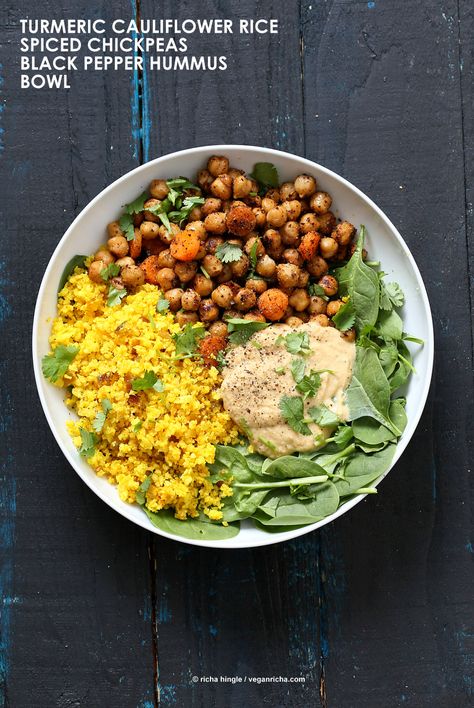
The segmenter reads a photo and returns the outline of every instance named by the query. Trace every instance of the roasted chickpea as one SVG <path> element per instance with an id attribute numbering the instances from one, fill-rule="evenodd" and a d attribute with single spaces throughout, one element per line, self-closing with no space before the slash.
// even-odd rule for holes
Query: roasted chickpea
<path id="1" fill-rule="evenodd" d="M 272 199 L 268 197 L 264 197 L 262 200 L 261 205 L 262 210 L 266 213 L 272 209 L 277 207 L 277 203 Z"/>
<path id="2" fill-rule="evenodd" d="M 335 315 L 339 310 L 342 306 L 343 304 L 342 300 L 334 300 L 328 302 L 326 312 L 329 317 L 331 317 Z"/>
<path id="3" fill-rule="evenodd" d="M 223 338 L 227 337 L 228 332 L 228 328 L 224 321 L 219 320 L 212 323 L 209 328 L 209 333 L 214 336 L 223 337 Z"/>
<path id="4" fill-rule="evenodd" d="M 281 198 L 280 196 L 280 192 L 278 188 L 271 188 L 266 191 L 266 192 L 264 196 L 267 198 L 272 199 L 275 203 L 279 202 Z"/>
<path id="5" fill-rule="evenodd" d="M 212 300 L 217 306 L 225 309 L 230 307 L 233 299 L 233 295 L 232 291 L 230 287 L 224 284 L 217 286 L 217 288 L 212 292 L 211 296 Z"/>
<path id="6" fill-rule="evenodd" d="M 201 212 L 203 217 L 205 217 L 212 213 L 217 212 L 221 210 L 222 202 L 220 199 L 214 198 L 207 198 L 204 203 L 201 207 Z"/>
<path id="7" fill-rule="evenodd" d="M 149 209 L 159 206 L 161 203 L 161 201 L 155 198 L 147 200 L 144 204 L 145 208 L 143 214 L 144 220 L 157 223 L 161 223 L 159 217 Z"/>
<path id="8" fill-rule="evenodd" d="M 311 320 L 317 322 L 320 326 L 325 327 L 329 326 L 329 321 L 328 317 L 324 314 L 318 314 L 311 317 Z"/>
<path id="9" fill-rule="evenodd" d="M 89 266 L 88 271 L 88 275 L 91 281 L 98 283 L 105 283 L 101 276 L 101 272 L 106 268 L 105 264 L 101 261 L 93 261 Z"/>
<path id="10" fill-rule="evenodd" d="M 308 284 L 309 280 L 309 274 L 306 270 L 302 269 L 300 269 L 300 273 L 297 285 L 298 288 L 306 288 Z"/>
<path id="11" fill-rule="evenodd" d="M 188 217 L 188 221 L 187 228 L 189 228 L 189 227 L 193 222 L 200 221 L 202 216 L 202 212 L 200 206 L 196 205 L 190 212 Z"/>
<path id="12" fill-rule="evenodd" d="M 149 190 L 151 197 L 160 200 L 164 200 L 167 196 L 169 192 L 169 189 L 167 185 L 165 180 L 161 179 L 155 179 L 150 184 Z"/>
<path id="13" fill-rule="evenodd" d="M 334 228 L 336 224 L 336 219 L 334 214 L 330 210 L 324 214 L 318 215 L 319 226 L 318 229 L 321 233 L 326 235 L 330 235 Z"/>
<path id="14" fill-rule="evenodd" d="M 265 280 L 258 278 L 252 278 L 247 280 L 245 286 L 246 288 L 254 291 L 258 295 L 259 295 L 266 291 L 268 286 Z"/>
<path id="15" fill-rule="evenodd" d="M 234 298 L 235 305 L 237 309 L 241 311 L 245 311 L 249 310 L 256 305 L 257 299 L 255 292 L 253 290 L 246 288 L 241 288 L 237 293 Z"/>
<path id="16" fill-rule="evenodd" d="M 272 288 L 267 290 L 258 297 L 258 309 L 265 318 L 271 321 L 278 321 L 283 317 L 288 307 L 288 296 L 280 289 L 276 288 Z"/>
<path id="17" fill-rule="evenodd" d="M 283 202 L 282 206 L 286 209 L 287 215 L 287 219 L 291 221 L 296 221 L 300 217 L 301 213 L 301 201 L 294 199 L 296 200 L 291 200 Z"/>
<path id="18" fill-rule="evenodd" d="M 232 262 L 230 265 L 232 275 L 237 278 L 243 277 L 248 271 L 250 266 L 250 262 L 248 257 L 244 252 L 241 257 L 236 261 Z"/>
<path id="19" fill-rule="evenodd" d="M 310 201 L 310 207 L 312 211 L 318 214 L 324 214 L 330 210 L 332 203 L 332 199 L 330 195 L 326 192 L 318 191 L 311 196 Z"/>
<path id="20" fill-rule="evenodd" d="M 202 274 L 198 273 L 195 277 L 192 284 L 193 289 L 202 297 L 206 297 L 210 295 L 213 290 L 214 286 L 212 279 L 208 278 Z"/>
<path id="21" fill-rule="evenodd" d="M 287 262 L 297 266 L 303 266 L 303 259 L 301 255 L 297 249 L 293 248 L 288 248 L 283 251 L 282 255 L 282 259 Z"/>
<path id="22" fill-rule="evenodd" d="M 338 284 L 337 279 L 330 275 L 325 275 L 317 282 L 323 289 L 326 295 L 330 297 L 336 294 L 338 290 Z"/>
<path id="23" fill-rule="evenodd" d="M 234 178 L 233 187 L 233 194 L 234 198 L 243 198 L 247 197 L 252 190 L 252 181 L 243 175 L 239 174 Z"/>
<path id="24" fill-rule="evenodd" d="M 310 211 L 301 217 L 299 221 L 299 225 L 301 233 L 305 234 L 311 231 L 318 231 L 320 224 L 320 217 Z"/>
<path id="25" fill-rule="evenodd" d="M 252 311 L 246 312 L 243 316 L 243 319 L 260 322 L 266 322 L 266 319 L 259 311 L 253 310 Z M 240 313 L 239 312 L 239 316 L 242 316 Z"/>
<path id="26" fill-rule="evenodd" d="M 209 192 L 211 185 L 213 181 L 213 178 L 207 170 L 200 170 L 197 175 L 197 183 L 200 188 L 205 192 Z"/>
<path id="27" fill-rule="evenodd" d="M 174 268 L 174 270 L 179 279 L 183 283 L 187 283 L 193 279 L 197 272 L 198 264 L 194 261 L 181 262 L 177 262 Z"/>
<path id="28" fill-rule="evenodd" d="M 355 228 L 350 222 L 344 221 L 337 225 L 331 234 L 332 238 L 336 240 L 340 246 L 347 246 L 353 237 L 355 232 Z"/>
<path id="29" fill-rule="evenodd" d="M 229 200 L 232 195 L 232 179 L 229 175 L 225 174 L 221 174 L 211 183 L 210 190 L 215 197 L 224 200 Z"/>
<path id="30" fill-rule="evenodd" d="M 286 246 L 298 246 L 300 241 L 300 229 L 299 224 L 295 221 L 289 221 L 280 228 L 281 242 Z"/>
<path id="31" fill-rule="evenodd" d="M 271 278 L 275 275 L 276 271 L 276 264 L 274 259 L 267 255 L 263 255 L 258 261 L 255 269 L 257 273 L 263 277 L 267 278 Z"/>
<path id="32" fill-rule="evenodd" d="M 119 268 L 125 268 L 123 267 L 135 265 L 135 261 L 130 256 L 126 256 L 126 257 L 119 259 L 115 262 L 117 266 L 121 267 Z"/>
<path id="33" fill-rule="evenodd" d="M 273 257 L 278 257 L 281 253 L 281 248 L 282 238 L 280 232 L 274 229 L 267 229 L 263 234 L 262 238 L 262 242 L 264 246 L 266 251 Z M 272 255 L 275 253 L 277 256 Z"/>
<path id="34" fill-rule="evenodd" d="M 245 205 L 238 205 L 232 207 L 227 214 L 226 219 L 226 227 L 228 231 L 234 235 L 241 237 L 247 236 L 255 228 L 256 222 L 256 218 L 251 208 Z"/>
<path id="35" fill-rule="evenodd" d="M 260 207 L 253 207 L 253 212 L 255 216 L 256 222 L 256 227 L 263 227 L 266 223 L 266 214 L 264 210 Z"/>
<path id="36" fill-rule="evenodd" d="M 167 228 L 163 225 L 159 227 L 159 237 L 162 242 L 167 245 L 170 245 L 174 238 L 181 230 L 177 224 L 171 223 L 171 232 L 169 232 Z"/>
<path id="37" fill-rule="evenodd" d="M 316 190 L 316 180 L 312 176 L 305 174 L 301 174 L 295 179 L 294 186 L 297 193 L 300 197 L 308 197 L 312 195 Z"/>
<path id="38" fill-rule="evenodd" d="M 195 257 L 196 260 L 202 260 L 207 253 L 205 246 L 205 244 L 201 242 L 200 248 L 199 249 Z"/>
<path id="39" fill-rule="evenodd" d="M 224 174 L 228 172 L 229 168 L 229 160 L 224 156 L 220 156 L 214 155 L 209 158 L 207 165 L 207 170 L 213 177 L 217 177 Z"/>
<path id="40" fill-rule="evenodd" d="M 207 237 L 207 232 L 205 227 L 204 222 L 199 219 L 186 224 L 186 231 L 191 233 L 195 233 L 203 242 Z"/>
<path id="41" fill-rule="evenodd" d="M 104 248 L 105 249 L 100 249 L 95 255 L 95 260 L 100 261 L 106 266 L 109 265 L 115 261 L 114 257 L 109 251 Z"/>
<path id="42" fill-rule="evenodd" d="M 199 309 L 199 319 L 203 322 L 210 322 L 218 319 L 219 315 L 219 308 L 214 304 L 212 300 L 208 299 L 201 300 L 201 303 Z"/>
<path id="43" fill-rule="evenodd" d="M 225 233 L 226 229 L 226 214 L 221 211 L 217 212 L 213 212 L 207 215 L 204 221 L 204 226 L 207 231 L 211 233 L 221 234 Z"/>
<path id="44" fill-rule="evenodd" d="M 259 237 L 257 236 L 252 236 L 246 243 L 244 249 L 248 256 L 251 253 L 255 243 L 257 243 L 256 254 L 257 258 L 262 257 L 265 253 L 265 249 Z"/>
<path id="45" fill-rule="evenodd" d="M 326 259 L 330 259 L 334 257 L 338 250 L 338 243 L 332 238 L 327 236 L 322 238 L 319 245 L 319 249 L 322 257 Z"/>
<path id="46" fill-rule="evenodd" d="M 223 269 L 223 264 L 215 255 L 209 254 L 203 258 L 202 262 L 202 266 L 211 278 L 215 277 L 221 273 Z"/>
<path id="47" fill-rule="evenodd" d="M 319 296 L 313 295 L 310 298 L 310 302 L 308 307 L 308 311 L 309 311 L 311 315 L 324 314 L 326 313 L 327 303 L 325 299 Z"/>
<path id="48" fill-rule="evenodd" d="M 298 196 L 293 182 L 284 182 L 280 187 L 280 195 L 283 202 L 289 200 L 296 200 Z"/>
<path id="49" fill-rule="evenodd" d="M 341 337 L 342 337 L 349 342 L 354 342 L 356 338 L 356 332 L 354 328 L 350 328 L 352 329 L 347 330 L 344 332 L 340 332 Z"/>
<path id="50" fill-rule="evenodd" d="M 286 324 L 292 327 L 297 327 L 304 323 L 303 322 L 301 318 L 297 316 L 294 315 L 289 317 L 284 320 L 285 324 Z"/>
<path id="51" fill-rule="evenodd" d="M 143 221 L 140 226 L 140 232 L 144 240 L 157 238 L 160 234 L 160 227 L 157 223 L 150 221 Z"/>
<path id="52" fill-rule="evenodd" d="M 244 174 L 244 171 L 236 168 L 234 167 L 229 167 L 228 172 L 228 174 L 232 177 L 233 181 L 235 178 Z"/>
<path id="53" fill-rule="evenodd" d="M 110 239 L 116 237 L 121 237 L 125 236 L 117 220 L 108 224 L 107 229 L 108 238 Z"/>
<path id="54" fill-rule="evenodd" d="M 181 307 L 181 299 L 184 292 L 182 288 L 172 288 L 164 293 L 164 297 L 168 300 L 171 312 L 177 312 Z"/>
<path id="55" fill-rule="evenodd" d="M 109 239 L 107 243 L 109 249 L 112 254 L 119 258 L 125 257 L 129 252 L 129 247 L 128 242 L 125 237 L 121 236 L 116 236 Z"/>
<path id="56" fill-rule="evenodd" d="M 134 264 L 125 266 L 121 271 L 121 276 L 123 283 L 126 288 L 136 288 L 145 283 L 145 274 L 143 270 L 137 265 Z"/>
<path id="57" fill-rule="evenodd" d="M 284 225 L 288 219 L 287 211 L 284 205 L 279 205 L 269 210 L 266 215 L 266 219 L 269 226 L 278 228 Z"/>
<path id="58" fill-rule="evenodd" d="M 224 244 L 224 239 L 217 236 L 213 236 L 208 238 L 204 244 L 205 249 L 207 254 L 211 254 L 214 255 L 218 247 Z"/>
<path id="59" fill-rule="evenodd" d="M 181 303 L 183 310 L 188 311 L 196 311 L 199 309 L 201 302 L 201 298 L 199 294 L 193 290 L 189 289 L 184 292 L 181 299 Z"/>
<path id="60" fill-rule="evenodd" d="M 328 272 L 329 267 L 326 261 L 320 256 L 314 256 L 311 260 L 307 261 L 306 266 L 308 271 L 313 277 L 320 278 Z"/>
<path id="61" fill-rule="evenodd" d="M 111 278 L 109 282 L 114 287 L 120 290 L 125 288 L 124 287 L 123 281 L 120 275 L 115 277 Z"/>
<path id="62" fill-rule="evenodd" d="M 167 291 L 175 287 L 177 283 L 177 278 L 173 270 L 169 268 L 162 268 L 157 272 L 156 277 L 157 283 L 163 291 Z"/>
<path id="63" fill-rule="evenodd" d="M 300 270 L 298 266 L 288 263 L 280 264 L 276 268 L 278 282 L 282 288 L 292 288 L 296 287 L 299 278 Z"/>
<path id="64" fill-rule="evenodd" d="M 158 254 L 158 263 L 160 267 L 165 268 L 174 268 L 177 262 L 175 258 L 171 254 L 169 249 L 165 249 Z"/>
<path id="65" fill-rule="evenodd" d="M 217 281 L 219 284 L 226 283 L 230 281 L 231 281 L 233 273 L 232 272 L 231 265 L 229 264 L 225 264 L 224 263 L 222 272 L 217 276 Z"/>
<path id="66" fill-rule="evenodd" d="M 189 323 L 193 324 L 199 321 L 198 315 L 196 312 L 186 311 L 178 311 L 176 314 L 176 321 L 180 326 L 184 326 Z"/>
<path id="67" fill-rule="evenodd" d="M 307 290 L 300 288 L 296 288 L 292 293 L 289 298 L 289 304 L 298 312 L 302 312 L 307 308 L 310 303 L 310 297 Z"/>

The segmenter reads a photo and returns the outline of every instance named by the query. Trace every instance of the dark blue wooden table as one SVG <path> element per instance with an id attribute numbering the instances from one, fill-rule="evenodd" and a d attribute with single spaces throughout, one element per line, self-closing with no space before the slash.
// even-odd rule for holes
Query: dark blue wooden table
<path id="1" fill-rule="evenodd" d="M 472 559 L 470 501 L 473 420 L 472 339 L 472 207 L 474 178 L 473 73 L 474 8 L 470 0 L 264 0 L 260 2 L 120 0 L 96 3 L 4 0 L 0 9 L 2 59 L 0 156 L 2 217 L 0 262 L 1 370 L 1 582 L 0 706 L 38 708 L 191 706 L 225 708 L 244 706 L 358 708 L 463 708 L 472 702 Z M 57 241 L 78 212 L 104 187 L 137 164 L 168 152 L 196 145 L 228 142 L 264 145 L 304 155 L 344 175 L 374 199 L 402 232 L 424 276 L 432 305 L 436 336 L 435 374 L 427 408 L 410 446 L 379 491 L 337 522 L 293 542 L 257 550 L 225 552 L 195 548 L 144 533 L 104 505 L 83 484 L 62 456 L 43 418 L 32 375 L 30 337 L 33 310 L 40 279 Z M 19 21 L 21 17 L 278 17 L 279 37 L 229 35 L 208 40 L 208 52 L 229 56 L 228 72 L 143 72 L 73 73 L 70 90 L 19 90 Z M 243 683 L 192 681 L 193 676 L 303 677 L 305 682 Z"/>

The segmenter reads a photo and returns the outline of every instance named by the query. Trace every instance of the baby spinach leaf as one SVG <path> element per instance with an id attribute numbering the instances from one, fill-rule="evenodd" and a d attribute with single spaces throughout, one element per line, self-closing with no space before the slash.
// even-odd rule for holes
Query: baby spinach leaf
<path id="1" fill-rule="evenodd" d="M 294 431 L 303 435 L 311 435 L 311 431 L 306 422 L 304 422 L 304 409 L 303 400 L 299 397 L 282 396 L 279 403 L 280 412 L 284 420 Z"/>
<path id="2" fill-rule="evenodd" d="M 337 426 L 341 422 L 338 416 L 326 406 L 322 403 L 321 405 L 313 407 L 309 409 L 309 414 L 315 423 L 322 427 L 328 427 Z"/>
<path id="3" fill-rule="evenodd" d="M 326 475 L 326 470 L 312 460 L 293 456 L 282 456 L 274 460 L 268 459 L 264 462 L 261 470 L 261 474 L 270 476 L 276 479 L 287 479 L 305 477 L 312 477 Z"/>
<path id="4" fill-rule="evenodd" d="M 339 494 L 334 483 L 327 481 L 319 486 L 314 498 L 307 500 L 300 500 L 283 490 L 277 490 L 272 492 L 258 508 L 254 516 L 260 523 L 269 526 L 294 526 L 313 523 L 319 521 L 335 512 L 339 505 Z"/>
<path id="5" fill-rule="evenodd" d="M 73 273 L 76 268 L 85 268 L 85 262 L 88 256 L 79 255 L 75 255 L 69 260 L 64 269 L 61 276 L 58 286 L 58 293 L 62 290 L 69 278 Z"/>
<path id="6" fill-rule="evenodd" d="M 375 333 L 383 339 L 396 340 L 402 339 L 403 328 L 403 324 L 401 319 L 397 312 L 393 310 L 387 311 L 381 310 L 375 326 Z"/>
<path id="7" fill-rule="evenodd" d="M 219 540 L 232 538 L 239 534 L 240 528 L 238 524 L 230 524 L 227 526 L 217 523 L 208 522 L 201 519 L 195 519 L 189 518 L 184 521 L 177 519 L 172 511 L 168 509 L 155 513 L 143 506 L 144 511 L 151 522 L 154 526 L 170 534 L 194 540 Z"/>
<path id="8" fill-rule="evenodd" d="M 358 452 L 351 456 L 344 469 L 344 479 L 334 479 L 334 483 L 341 497 L 351 496 L 357 492 L 358 490 L 371 484 L 381 476 L 389 467 L 393 457 L 396 448 L 396 444 L 390 444 L 379 452 L 375 452 L 370 455 L 363 452 Z"/>

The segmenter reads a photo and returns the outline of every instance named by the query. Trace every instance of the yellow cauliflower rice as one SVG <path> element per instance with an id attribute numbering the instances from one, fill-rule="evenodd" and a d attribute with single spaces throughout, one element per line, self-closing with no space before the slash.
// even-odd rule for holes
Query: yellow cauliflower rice
<path id="1" fill-rule="evenodd" d="M 63 377 L 56 384 L 69 389 L 67 405 L 77 413 L 79 420 L 67 423 L 76 448 L 81 446 L 80 428 L 93 433 L 93 424 L 105 398 L 111 405 L 88 462 L 97 474 L 116 484 L 122 501 L 132 502 L 141 483 L 151 474 L 151 482 L 146 495 L 146 505 L 152 512 L 172 507 L 177 518 L 197 517 L 201 510 L 212 520 L 221 520 L 222 499 L 233 492 L 227 484 L 213 485 L 209 479 L 207 465 L 214 461 L 216 444 L 232 444 L 237 440 L 238 430 L 222 405 L 219 390 L 221 376 L 215 367 L 206 367 L 195 359 L 175 359 L 175 343 L 171 335 L 182 330 L 170 313 L 158 314 L 155 310 L 160 293 L 156 286 L 146 284 L 126 296 L 118 306 L 107 307 L 107 285 L 92 282 L 86 273 L 76 269 L 58 297 L 58 317 L 53 322 L 50 344 L 53 350 L 60 345 L 77 345 L 80 349 Z M 163 386 L 163 392 L 152 389 L 134 391 L 130 383 L 152 370 Z"/>

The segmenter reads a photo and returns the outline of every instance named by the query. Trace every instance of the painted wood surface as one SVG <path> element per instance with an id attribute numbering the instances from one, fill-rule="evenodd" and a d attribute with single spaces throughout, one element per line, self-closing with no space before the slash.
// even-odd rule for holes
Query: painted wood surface
<path id="1" fill-rule="evenodd" d="M 0 125 L 3 230 L 0 266 L 1 365 L 1 581 L 0 706 L 117 706 L 145 708 L 156 706 L 239 706 L 373 708 L 410 705 L 419 708 L 468 706 L 472 696 L 472 554 L 469 498 L 472 463 L 472 328 L 471 324 L 473 159 L 472 58 L 474 12 L 468 0 L 379 0 L 371 2 L 316 0 L 258 2 L 258 15 L 280 19 L 280 37 L 217 37 L 208 48 L 232 57 L 227 73 L 74 74 L 70 92 L 18 91 L 19 17 L 247 17 L 256 15 L 255 3 L 153 1 L 96 3 L 94 9 L 76 0 L 64 7 L 42 0 L 34 4 L 5 2 L 0 10 L 3 47 Z M 334 524 L 293 542 L 258 550 L 228 552 L 199 549 L 149 536 L 119 517 L 93 496 L 68 466 L 47 428 L 33 384 L 29 343 L 33 308 L 41 276 L 57 241 L 77 213 L 102 188 L 138 163 L 186 146 L 224 142 L 259 144 L 303 154 L 347 177 L 379 203 L 405 237 L 423 273 L 433 309 L 437 341 L 435 376 L 426 411 L 408 450 L 382 486 L 380 496 L 365 501 Z M 193 683 L 192 676 L 304 677 L 304 683 Z"/>

